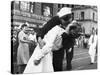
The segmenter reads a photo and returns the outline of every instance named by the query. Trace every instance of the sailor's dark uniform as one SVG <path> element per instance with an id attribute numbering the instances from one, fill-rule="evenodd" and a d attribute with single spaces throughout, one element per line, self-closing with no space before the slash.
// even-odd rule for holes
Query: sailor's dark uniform
<path id="1" fill-rule="evenodd" d="M 57 16 L 55 16 L 47 22 L 43 27 L 44 28 L 40 28 L 38 34 L 37 33 L 38 37 L 44 38 L 44 36 L 48 31 L 54 27 L 54 26 L 62 24 L 61 23 L 60 18 Z"/>
<path id="2" fill-rule="evenodd" d="M 66 53 L 68 54 L 66 56 L 67 56 L 67 61 L 69 66 L 68 67 L 71 68 L 71 61 L 73 56 L 73 47 L 72 47 L 72 50 L 71 53 L 68 53 L 68 50 L 70 46 L 74 46 L 70 44 L 73 44 L 73 40 L 68 37 L 68 35 L 66 35 L 66 33 L 65 33 L 62 35 L 62 38 L 63 38 L 63 43 L 62 44 L 63 44 L 63 48 L 60 49 L 61 50 L 55 51 L 53 52 L 53 67 L 54 67 L 54 71 L 61 71 L 62 70 L 62 66 L 63 64 L 62 64 L 62 61 L 63 61 L 64 51 L 66 49 Z M 54 26 L 59 25 L 61 24 L 60 18 L 58 16 L 55 16 L 45 24 L 44 27 L 39 30 L 38 37 L 44 38 L 44 35 L 46 35 L 46 34 L 49 30 L 52 29 Z M 68 44 L 69 41 L 72 41 L 68 46 L 66 46 Z M 66 44 L 66 43 L 68 43 Z M 69 39 L 68 38 L 69 38 Z M 67 40 L 68 39 L 68 40 Z"/>
<path id="3" fill-rule="evenodd" d="M 75 39 L 74 39 L 69 35 L 65 33 L 63 33 L 62 36 L 63 42 L 62 40 L 62 45 L 63 47 L 57 51 L 53 51 L 53 63 L 54 71 L 62 71 L 62 67 L 63 63 L 64 53 L 66 51 L 66 55 L 67 65 L 67 70 L 70 70 L 72 68 L 71 61 L 73 57 L 73 48 L 75 47 L 73 47 L 75 43 Z M 72 49 L 71 52 L 67 51 L 71 48 Z M 64 51 L 64 50 L 65 50 L 65 51 Z"/>

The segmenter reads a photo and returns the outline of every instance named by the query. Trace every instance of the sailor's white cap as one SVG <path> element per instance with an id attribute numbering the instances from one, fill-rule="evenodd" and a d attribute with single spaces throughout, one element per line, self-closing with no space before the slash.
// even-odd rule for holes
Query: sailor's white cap
<path id="1" fill-rule="evenodd" d="M 61 8 L 59 12 L 56 14 L 60 17 L 61 17 L 65 15 L 73 13 L 71 12 L 71 8 L 67 7 L 62 7 L 64 8 Z"/>

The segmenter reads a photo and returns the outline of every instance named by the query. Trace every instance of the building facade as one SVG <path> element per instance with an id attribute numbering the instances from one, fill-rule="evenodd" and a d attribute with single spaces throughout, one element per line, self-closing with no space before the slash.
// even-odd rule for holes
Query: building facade
<path id="1" fill-rule="evenodd" d="M 12 16 L 11 20 L 12 18 L 11 22 L 12 20 L 12 25 L 17 26 L 18 26 L 27 21 L 29 24 L 35 27 L 40 26 L 40 28 L 43 24 L 44 23 L 50 19 L 51 17 L 55 16 L 58 11 L 63 7 L 65 6 L 69 7 L 69 5 L 65 4 L 61 4 L 53 3 L 55 4 L 51 3 L 45 3 L 35 2 L 21 1 L 12 1 L 11 4 L 12 7 L 11 8 L 12 14 L 11 12 Z"/>
<path id="2" fill-rule="evenodd" d="M 12 10 L 12 18 L 11 16 L 12 20 L 11 21 L 13 26 L 17 26 L 17 27 L 23 23 L 27 22 L 31 25 L 29 26 L 38 27 L 42 27 L 43 25 L 43 23 L 47 22 L 51 17 L 55 16 L 58 11 L 63 7 L 71 7 L 72 9 L 72 11 L 73 19 L 77 20 L 80 24 L 81 23 L 82 26 L 84 30 L 84 33 L 89 34 L 90 34 L 92 27 L 97 28 L 97 7 L 92 6 L 76 5 L 63 4 L 51 3 L 44 3 L 36 2 L 16 1 L 12 1 L 11 5 L 12 7 L 11 12 Z"/>
<path id="3" fill-rule="evenodd" d="M 42 11 L 43 11 L 42 7 L 43 7 L 41 3 L 28 2 L 24 1 L 12 1 L 11 6 L 12 6 L 11 9 L 11 21 L 13 26 L 18 27 L 18 26 L 24 24 L 22 23 L 28 22 L 30 26 L 36 27 L 40 27 L 39 26 L 41 27 L 43 24 L 44 23 L 49 20 L 52 15 L 45 16 Z"/>
<path id="4" fill-rule="evenodd" d="M 93 28 L 97 29 L 98 28 L 97 21 L 98 21 L 97 16 L 97 7 L 87 6 L 81 6 L 83 7 L 78 7 L 73 9 L 73 11 L 74 19 L 81 23 L 83 28 L 85 29 L 85 33 L 88 34 L 90 34 L 92 29 Z"/>

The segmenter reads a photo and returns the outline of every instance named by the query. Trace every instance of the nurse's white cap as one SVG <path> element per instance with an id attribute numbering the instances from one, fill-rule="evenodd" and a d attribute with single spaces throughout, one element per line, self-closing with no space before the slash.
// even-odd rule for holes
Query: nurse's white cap
<path id="1" fill-rule="evenodd" d="M 71 8 L 67 7 L 62 7 L 64 8 L 61 8 L 59 12 L 56 14 L 60 17 L 61 17 L 65 15 L 73 13 L 71 12 Z"/>

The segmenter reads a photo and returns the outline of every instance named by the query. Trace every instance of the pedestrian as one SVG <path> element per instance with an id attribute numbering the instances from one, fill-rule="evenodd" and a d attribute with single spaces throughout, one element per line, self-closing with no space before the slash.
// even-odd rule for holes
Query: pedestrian
<path id="1" fill-rule="evenodd" d="M 87 39 L 85 35 L 84 37 L 84 41 L 83 45 L 84 43 L 84 48 L 87 48 Z"/>
<path id="2" fill-rule="evenodd" d="M 29 48 L 28 44 L 30 41 L 28 39 L 28 35 L 25 33 L 27 33 L 26 28 L 27 30 L 27 24 L 24 24 L 21 26 L 21 30 L 18 35 L 18 40 L 19 44 L 17 52 L 17 61 L 18 69 L 18 73 L 22 73 L 22 72 L 26 65 L 29 59 Z"/>
<path id="3" fill-rule="evenodd" d="M 36 35 L 36 31 L 35 33 L 33 29 L 30 33 L 29 37 L 29 41 L 30 39 L 32 41 L 29 45 L 30 57 L 32 55 L 37 44 Z"/>
<path id="4" fill-rule="evenodd" d="M 96 29 L 96 34 L 97 38 L 96 47 L 96 54 L 98 54 L 98 29 Z"/>
<path id="5" fill-rule="evenodd" d="M 78 39 L 79 44 L 79 48 L 82 47 L 81 42 L 82 37 L 81 39 L 82 36 L 81 35 Z"/>
<path id="6" fill-rule="evenodd" d="M 96 51 L 97 39 L 97 35 L 95 29 L 93 27 L 92 32 L 92 33 L 89 39 L 89 53 L 91 60 L 90 64 L 96 63 L 95 62 L 95 57 Z"/>

